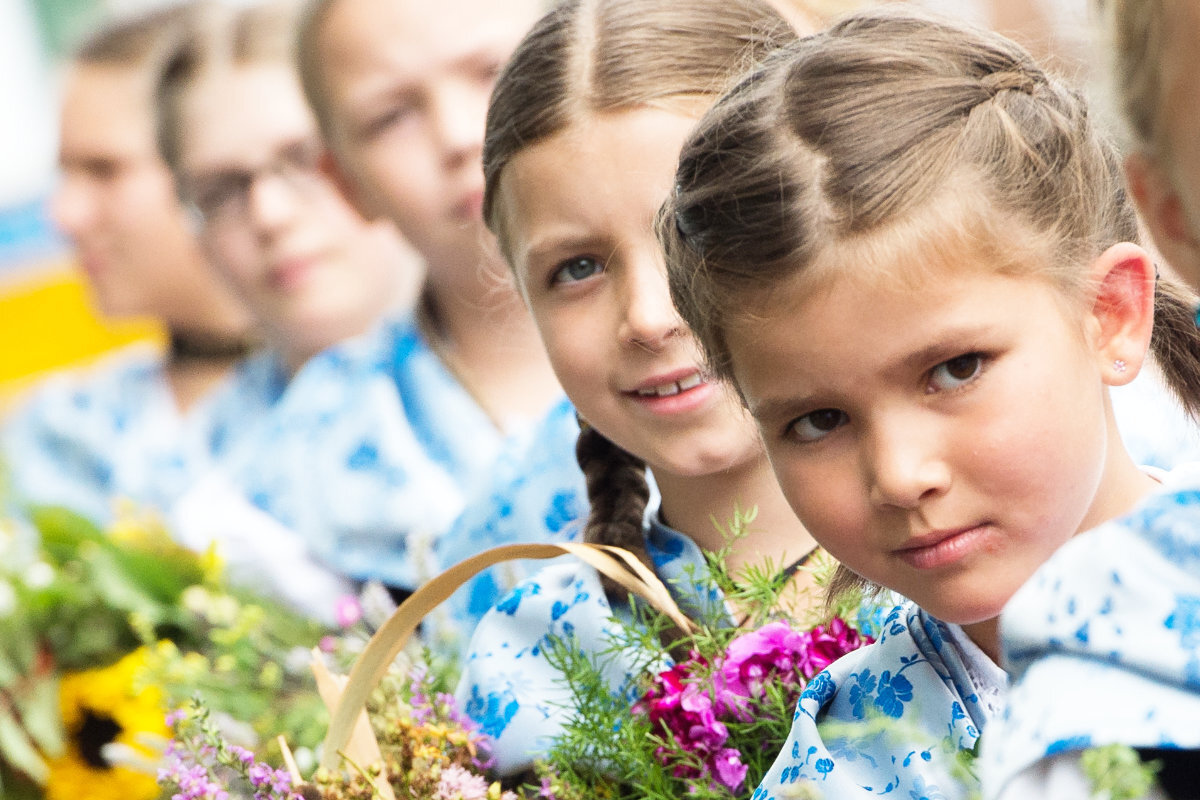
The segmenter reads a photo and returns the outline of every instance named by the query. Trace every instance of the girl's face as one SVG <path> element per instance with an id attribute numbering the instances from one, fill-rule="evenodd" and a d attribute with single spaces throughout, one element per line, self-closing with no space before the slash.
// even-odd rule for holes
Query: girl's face
<path id="1" fill-rule="evenodd" d="M 274 343 L 298 363 L 341 339 L 363 332 L 390 304 L 398 278 L 396 263 L 385 256 L 389 231 L 365 222 L 317 168 L 321 150 L 313 117 L 306 106 L 291 68 L 281 65 L 247 65 L 201 81 L 188 90 L 183 107 L 182 167 L 184 192 L 204 216 L 203 241 L 227 277 L 263 323 Z"/>
<path id="2" fill-rule="evenodd" d="M 1096 346 L 1092 315 L 1068 312 L 1061 292 L 1039 279 L 1000 275 L 962 260 L 952 267 L 929 267 L 927 278 L 904 288 L 875 279 L 828 281 L 804 294 L 784 284 L 753 319 L 727 330 L 735 377 L 759 426 L 774 469 L 793 510 L 829 553 L 860 575 L 910 598 L 939 618 L 966 625 L 992 620 L 1015 591 L 1052 552 L 1075 533 L 1123 511 L 1117 484 L 1130 478 L 1119 466 L 1121 445 L 1113 439 L 1105 382 L 1108 366 Z"/>
<path id="3" fill-rule="evenodd" d="M 481 156 L 488 99 L 500 69 L 522 37 L 545 10 L 540 0 L 442 0 L 434 5 L 420 0 L 341 0 L 330 7 L 321 26 L 318 53 L 332 128 L 330 142 L 362 209 L 392 220 L 431 266 L 435 284 L 451 278 L 440 273 L 454 264 L 472 275 L 480 268 L 483 183 Z"/>
<path id="4" fill-rule="evenodd" d="M 706 475 L 762 455 L 753 424 L 727 388 L 704 377 L 699 348 L 671 302 L 662 255 L 652 229 L 655 212 L 669 192 L 680 146 L 695 119 L 654 108 L 593 116 L 544 141 L 523 150 L 506 166 L 498 192 L 512 265 L 561 384 L 583 418 L 618 445 L 645 460 L 656 471 L 686 476 Z"/>

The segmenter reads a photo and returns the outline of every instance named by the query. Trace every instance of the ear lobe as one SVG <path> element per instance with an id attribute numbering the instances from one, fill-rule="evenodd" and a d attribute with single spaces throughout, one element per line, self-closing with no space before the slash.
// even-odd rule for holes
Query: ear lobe
<path id="1" fill-rule="evenodd" d="M 1093 262 L 1092 273 L 1096 292 L 1091 312 L 1095 335 L 1093 342 L 1102 375 L 1108 385 L 1122 385 L 1130 382 L 1138 373 L 1148 353 L 1154 318 L 1155 267 L 1149 256 L 1142 248 L 1130 243 L 1120 243 L 1109 248 Z"/>

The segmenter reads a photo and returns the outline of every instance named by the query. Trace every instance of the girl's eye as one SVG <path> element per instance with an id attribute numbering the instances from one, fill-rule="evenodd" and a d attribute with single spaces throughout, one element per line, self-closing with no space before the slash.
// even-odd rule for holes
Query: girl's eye
<path id="1" fill-rule="evenodd" d="M 845 413 L 837 409 L 819 409 L 796 419 L 789 423 L 788 430 L 797 439 L 802 442 L 813 442 L 821 439 L 846 423 L 849 419 Z"/>
<path id="2" fill-rule="evenodd" d="M 930 392 L 951 390 L 959 388 L 969 383 L 978 377 L 982 370 L 984 362 L 984 356 L 980 353 L 969 353 L 948 360 L 936 366 L 931 373 L 929 389 Z"/>
<path id="3" fill-rule="evenodd" d="M 562 263 L 552 273 L 550 281 L 552 285 L 557 285 L 582 281 L 599 274 L 603 271 L 603 267 L 599 261 L 590 257 L 576 257 Z"/>

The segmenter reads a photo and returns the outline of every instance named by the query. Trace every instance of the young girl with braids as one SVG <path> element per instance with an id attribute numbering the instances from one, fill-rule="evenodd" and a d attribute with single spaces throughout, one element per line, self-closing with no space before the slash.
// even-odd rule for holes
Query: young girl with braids
<path id="1" fill-rule="evenodd" d="M 1190 321 L 1193 304 L 1165 281 L 1142 249 L 1114 151 L 1095 130 L 1078 95 L 1044 73 L 1022 49 L 1000 36 L 898 11 L 856 14 L 772 58 L 717 103 L 683 147 L 673 195 L 660 218 L 673 298 L 705 347 L 715 373 L 731 378 L 759 425 L 773 468 L 793 509 L 819 543 L 842 564 L 841 584 L 870 581 L 911 599 L 886 620 L 880 641 L 840 659 L 805 687 L 791 736 L 754 798 L 852 797 L 963 798 L 979 790 L 962 757 L 996 724 L 1007 678 L 998 665 L 1000 611 L 1025 580 L 1072 536 L 1127 513 L 1131 526 L 1172 491 L 1200 486 L 1200 471 L 1191 466 L 1153 475 L 1139 468 L 1121 445 L 1108 388 L 1128 383 L 1140 371 L 1152 342 L 1167 377 L 1184 398 L 1197 398 L 1200 337 Z"/>
<path id="2" fill-rule="evenodd" d="M 1002 616 L 1003 649 L 1012 682 L 1009 709 L 982 749 L 985 797 L 1091 797 L 1091 788 L 1081 767 L 1083 750 L 1113 744 L 1136 747 L 1143 761 L 1157 761 L 1159 792 L 1173 798 L 1200 797 L 1197 778 L 1200 771 L 1200 627 L 1200 493 L 1184 484 L 1174 492 L 1161 492 L 1130 515 L 1068 543 L 1015 595 Z M 1195 132 L 1195 116 L 1200 106 L 1200 81 L 1195 54 L 1200 8 L 1196 3 L 1161 0 L 1111 0 L 1107 3 L 1117 95 L 1133 144 L 1125 166 L 1130 188 L 1159 249 L 1175 271 L 1195 288 L 1200 286 L 1200 149 Z M 1181 315 L 1175 323 L 1185 329 L 1193 324 Z"/>
<path id="3" fill-rule="evenodd" d="M 802 564 L 816 546 L 791 513 L 773 478 L 752 423 L 727 387 L 704 372 L 698 347 L 671 303 L 652 218 L 669 191 L 679 146 L 705 105 L 744 63 L 796 37 L 791 27 L 768 5 L 751 0 L 570 0 L 547 14 L 529 33 L 502 74 L 490 104 L 484 151 L 485 219 L 497 236 L 562 384 L 584 423 L 576 450 L 592 504 L 583 539 L 625 547 L 639 554 L 695 610 L 712 611 L 707 587 L 701 592 L 689 575 L 703 569 L 703 553 L 726 545 L 713 520 L 730 520 L 736 508 L 758 510 L 750 533 L 733 547 L 730 569 L 767 559 L 777 566 Z M 569 717 L 570 693 L 544 653 L 548 637 L 569 635 L 588 652 L 608 651 L 615 614 L 624 614 L 616 591 L 609 597 L 595 571 L 572 561 L 546 568 L 505 597 L 479 624 L 468 651 L 458 695 L 466 711 L 493 737 L 500 772 L 519 773 L 545 754 Z M 648 517 L 647 466 L 662 499 Z M 629 677 L 613 666 L 616 684 Z"/>

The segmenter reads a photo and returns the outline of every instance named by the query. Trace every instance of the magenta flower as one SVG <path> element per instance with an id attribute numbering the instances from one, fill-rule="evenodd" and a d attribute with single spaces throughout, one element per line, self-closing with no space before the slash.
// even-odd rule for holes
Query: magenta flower
<path id="1" fill-rule="evenodd" d="M 794 704 L 807 681 L 838 657 L 872 641 L 837 618 L 810 631 L 797 631 L 784 621 L 776 621 L 732 639 L 715 670 L 709 670 L 706 660 L 693 651 L 688 659 L 654 676 L 650 689 L 634 708 L 635 713 L 648 715 L 653 730 L 675 746 L 660 745 L 655 753 L 663 765 L 672 768 L 672 775 L 685 780 L 706 780 L 738 794 L 743 787 L 748 769 L 736 748 L 729 746 L 729 730 L 724 720 L 749 721 L 754 717 L 769 685 L 783 685 Z M 691 757 L 681 759 L 679 750 Z"/>
<path id="2" fill-rule="evenodd" d="M 343 629 L 351 627 L 357 623 L 362 617 L 362 608 L 357 598 L 351 595 L 342 595 L 336 602 L 334 611 L 337 624 Z"/>

